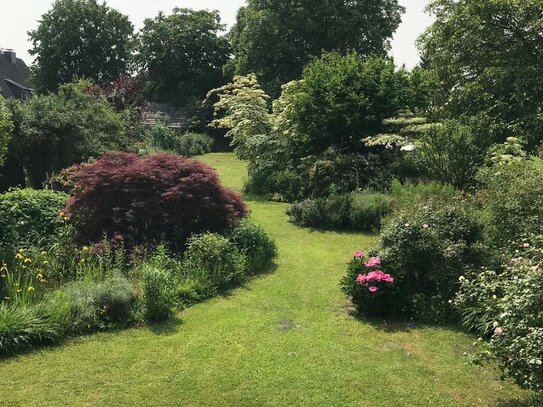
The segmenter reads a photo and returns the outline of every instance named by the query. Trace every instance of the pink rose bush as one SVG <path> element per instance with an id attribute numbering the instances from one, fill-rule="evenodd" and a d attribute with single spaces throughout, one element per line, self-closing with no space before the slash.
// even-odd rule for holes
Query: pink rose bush
<path id="1" fill-rule="evenodd" d="M 341 283 L 344 292 L 351 297 L 352 301 L 361 313 L 375 315 L 388 315 L 392 314 L 394 299 L 392 293 L 395 288 L 394 284 L 395 280 L 392 276 L 381 269 L 381 259 L 377 257 L 366 256 L 362 251 L 356 251 L 349 265 L 348 274 Z"/>

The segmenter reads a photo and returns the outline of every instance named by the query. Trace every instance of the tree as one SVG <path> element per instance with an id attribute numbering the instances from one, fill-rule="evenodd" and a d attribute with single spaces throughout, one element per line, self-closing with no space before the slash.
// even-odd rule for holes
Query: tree
<path id="1" fill-rule="evenodd" d="M 275 96 L 279 93 L 280 85 L 289 81 L 299 78 L 304 66 L 315 56 L 320 56 L 323 51 L 338 51 L 344 53 L 351 50 L 359 52 L 363 57 L 375 54 L 384 56 L 389 45 L 389 40 L 399 25 L 403 9 L 396 0 L 377 0 L 373 1 L 357 0 L 352 1 L 336 0 L 321 1 L 307 0 L 249 0 L 247 6 L 239 10 L 236 23 L 229 35 L 236 57 L 225 70 L 230 74 L 239 74 L 256 73 L 267 92 Z"/>
<path id="2" fill-rule="evenodd" d="M 161 13 L 154 19 L 146 19 L 140 36 L 139 53 L 137 60 L 140 68 L 145 71 L 147 78 L 146 90 L 156 98 L 173 101 L 181 105 L 188 103 L 192 97 L 201 98 L 205 96 L 206 92 L 222 83 L 222 66 L 227 62 L 230 55 L 230 47 L 226 38 L 218 35 L 225 28 L 220 22 L 220 17 L 218 11 L 194 10 L 182 8 L 176 8 L 171 15 L 167 16 Z"/>
<path id="3" fill-rule="evenodd" d="M 302 155 L 320 154 L 331 147 L 344 151 L 353 152 L 359 145 L 362 138 L 377 134 L 382 128 L 384 118 L 392 116 L 401 108 L 406 97 L 404 93 L 408 86 L 404 71 L 396 71 L 393 61 L 388 59 L 375 57 L 364 60 L 361 55 L 354 53 L 343 56 L 337 53 L 331 53 L 311 62 L 304 71 L 300 82 L 295 92 L 291 92 L 287 99 L 291 107 L 288 115 L 292 125 L 288 136 L 295 139 Z"/>
<path id="4" fill-rule="evenodd" d="M 13 139 L 13 153 L 23 166 L 30 185 L 35 188 L 41 188 L 45 180 L 55 173 L 73 164 L 82 162 L 107 151 L 121 149 L 127 144 L 124 134 L 124 123 L 120 115 L 113 110 L 103 98 L 92 95 L 87 92 L 91 85 L 86 81 L 61 86 L 57 94 L 36 96 L 27 103 L 13 105 L 14 117 L 18 117 Z"/>
<path id="5" fill-rule="evenodd" d="M 100 83 L 113 81 L 127 75 L 133 44 L 133 26 L 127 17 L 103 4 L 98 4 L 97 0 L 57 0 L 50 11 L 43 15 L 37 29 L 28 33 L 33 44 L 30 54 L 36 57 L 35 65 L 32 71 L 32 78 L 35 89 L 38 93 L 55 92 L 61 84 L 84 78 Z"/>
<path id="6" fill-rule="evenodd" d="M 436 21 L 419 40 L 419 46 L 431 69 L 437 73 L 445 94 L 443 110 L 446 116 L 458 118 L 472 126 L 481 144 L 488 145 L 494 142 L 503 142 L 507 136 L 521 135 L 531 148 L 541 143 L 543 132 L 543 117 L 541 113 L 541 102 L 543 94 L 543 3 L 539 0 L 491 0 L 487 1 L 469 0 L 432 0 L 428 10 L 435 15 Z"/>
<path id="7" fill-rule="evenodd" d="M 5 155 L 7 152 L 9 139 L 10 139 L 13 126 L 11 119 L 11 115 L 5 104 L 5 102 L 2 96 L 0 96 L 0 166 L 3 163 Z"/>
<path id="8" fill-rule="evenodd" d="M 268 136 L 271 131 L 271 118 L 269 106 L 270 99 L 261 88 L 254 73 L 246 76 L 235 76 L 233 82 L 211 91 L 207 95 L 207 100 L 218 99 L 214 106 L 214 113 L 215 119 L 210 123 L 210 127 L 229 129 L 225 136 L 231 138 L 231 145 L 235 147 L 235 152 L 240 159 L 247 159 L 251 158 L 250 148 L 251 144 L 251 138 L 259 136 Z"/>

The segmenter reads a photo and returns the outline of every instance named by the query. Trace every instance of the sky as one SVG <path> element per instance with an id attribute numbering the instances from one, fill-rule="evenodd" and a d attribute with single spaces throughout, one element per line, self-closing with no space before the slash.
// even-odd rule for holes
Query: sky
<path id="1" fill-rule="evenodd" d="M 0 0 L 0 8 L 3 14 L 10 18 L 3 18 L 0 27 L 0 47 L 14 49 L 29 65 L 32 61 L 27 49 L 32 48 L 26 32 L 35 29 L 41 16 L 51 8 L 53 0 Z M 245 0 L 107 0 L 108 5 L 129 16 L 136 29 L 141 29 L 144 18 L 156 16 L 160 10 L 168 13 L 175 7 L 184 7 L 198 9 L 216 9 L 220 11 L 223 23 L 230 26 L 234 23 L 237 10 L 245 4 Z M 418 64 L 419 56 L 415 44 L 417 38 L 431 22 L 431 17 L 424 13 L 424 9 L 429 0 L 399 0 L 406 9 L 406 13 L 403 17 L 403 22 L 396 33 L 392 42 L 392 54 L 397 64 L 412 67 Z"/>

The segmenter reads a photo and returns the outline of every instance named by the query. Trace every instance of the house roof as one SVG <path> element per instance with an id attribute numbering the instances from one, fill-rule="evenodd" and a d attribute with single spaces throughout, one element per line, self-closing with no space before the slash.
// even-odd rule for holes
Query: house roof
<path id="1" fill-rule="evenodd" d="M 31 90 L 29 82 L 30 70 L 22 59 L 16 57 L 16 62 L 12 63 L 10 56 L 2 50 L 0 48 L 0 94 L 5 98 L 10 98 L 21 99 L 21 91 L 26 91 L 31 92 Z"/>
<path id="2" fill-rule="evenodd" d="M 161 122 L 171 128 L 184 130 L 188 125 L 188 116 L 187 112 L 168 103 L 154 102 L 148 102 L 143 113 L 143 125 L 151 127 Z"/>

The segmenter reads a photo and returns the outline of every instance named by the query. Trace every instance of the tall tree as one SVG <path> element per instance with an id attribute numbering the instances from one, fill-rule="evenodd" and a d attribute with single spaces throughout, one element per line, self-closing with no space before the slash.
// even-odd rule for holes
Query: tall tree
<path id="1" fill-rule="evenodd" d="M 97 0 L 57 0 L 50 11 L 43 15 L 37 29 L 29 32 L 33 47 L 29 53 L 37 58 L 32 73 L 34 87 L 40 93 L 53 92 L 57 90 L 60 84 L 71 82 L 76 79 L 86 78 L 98 83 L 113 81 L 127 74 L 133 45 L 133 26 L 128 17 L 104 4 L 98 4 Z"/>
<path id="2" fill-rule="evenodd" d="M 203 98 L 209 90 L 223 84 L 222 66 L 228 61 L 230 54 L 230 46 L 227 39 L 219 34 L 224 30 L 218 11 L 194 10 L 183 8 L 176 8 L 171 15 L 167 16 L 161 13 L 154 19 L 146 19 L 140 38 L 138 61 L 140 68 L 147 74 L 146 90 L 156 98 L 172 101 L 181 105 L 188 103 L 192 97 Z"/>
<path id="3" fill-rule="evenodd" d="M 543 96 L 543 2 L 539 0 L 433 0 L 428 9 L 436 16 L 436 21 L 419 40 L 422 53 L 443 84 L 445 111 L 449 116 L 459 118 L 474 126 L 481 142 L 486 144 L 504 141 L 506 137 L 513 135 L 523 136 L 532 148 L 543 141 L 543 115 L 540 107 Z"/>
<path id="4" fill-rule="evenodd" d="M 355 51 L 364 56 L 375 54 L 384 55 L 389 46 L 389 40 L 399 25 L 403 9 L 396 0 L 354 0 L 350 1 L 340 0 L 315 1 L 311 0 L 248 0 L 248 5 L 239 10 L 236 23 L 229 34 L 235 53 L 235 58 L 225 70 L 230 74 L 235 73 L 239 74 L 256 73 L 268 92 L 279 93 L 280 85 L 300 76 L 304 67 L 313 57 L 321 55 L 323 51 Z"/>
<path id="5" fill-rule="evenodd" d="M 3 163 L 5 154 L 6 154 L 9 140 L 13 126 L 11 119 L 11 115 L 8 109 L 5 104 L 4 98 L 0 95 L 0 166 Z"/>

